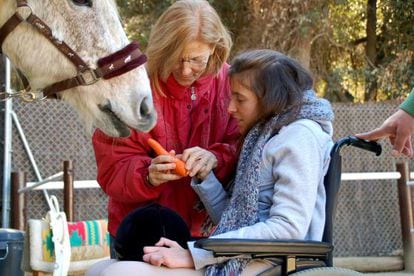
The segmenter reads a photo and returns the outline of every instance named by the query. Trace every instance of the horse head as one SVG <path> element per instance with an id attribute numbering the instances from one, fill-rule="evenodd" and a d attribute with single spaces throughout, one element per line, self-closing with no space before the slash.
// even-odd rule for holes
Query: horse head
<path id="1" fill-rule="evenodd" d="M 88 127 L 96 127 L 112 137 L 128 137 L 130 127 L 147 133 L 156 123 L 156 114 L 152 100 L 150 83 L 144 66 L 145 58 L 135 44 L 130 44 L 120 22 L 114 0 L 0 0 L 0 41 L 4 40 L 0 48 L 18 70 L 26 76 L 33 98 L 45 95 L 50 96 L 56 95 L 72 105 Z M 13 20 L 23 21 L 6 28 L 2 27 Z M 12 29 L 6 35 L 4 29 Z"/>

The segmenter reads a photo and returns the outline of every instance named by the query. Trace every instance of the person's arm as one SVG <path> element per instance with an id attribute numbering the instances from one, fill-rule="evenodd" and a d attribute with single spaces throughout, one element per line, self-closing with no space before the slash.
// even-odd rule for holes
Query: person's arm
<path id="1" fill-rule="evenodd" d="M 192 251 L 183 248 L 176 242 L 162 237 L 154 246 L 148 246 L 144 247 L 143 261 L 155 266 L 165 266 L 169 268 L 191 268 L 200 269 L 208 265 L 223 262 L 231 258 L 228 257 L 214 257 L 211 251 L 195 248 L 193 247 L 194 242 L 189 242 L 188 244 Z"/>
<path id="2" fill-rule="evenodd" d="M 238 128 L 233 119 L 228 116 L 228 124 L 221 133 L 220 131 L 221 137 L 214 139 L 219 142 L 213 144 L 204 149 L 198 146 L 192 147 L 184 150 L 182 155 L 178 155 L 185 163 L 185 167 L 188 171 L 190 177 L 196 177 L 202 180 L 206 178 L 209 173 L 214 172 L 223 183 L 226 183 L 232 176 L 237 158 L 237 154 L 238 144 L 240 140 L 240 136 Z M 221 126 L 224 122 L 220 122 Z M 222 127 L 217 125 L 217 128 Z"/>
<path id="3" fill-rule="evenodd" d="M 211 251 L 198 248 L 194 247 L 194 242 L 188 242 L 188 251 L 190 252 L 193 264 L 195 269 L 198 270 L 210 265 L 221 263 L 222 263 L 229 260 L 229 259 L 242 257 L 247 258 L 251 257 L 250 256 L 238 255 L 229 257 L 225 256 L 221 257 L 215 257 L 213 252 Z"/>
<path id="4" fill-rule="evenodd" d="M 195 178 L 192 179 L 191 185 L 194 190 L 198 195 L 214 224 L 218 224 L 220 220 L 222 214 L 228 204 L 229 200 L 229 195 L 215 176 L 211 171 L 204 180 L 200 182 Z"/>
<path id="5" fill-rule="evenodd" d="M 107 195 L 118 201 L 129 203 L 146 202 L 153 199 L 156 199 L 161 191 L 163 186 L 155 187 L 149 183 L 147 179 L 148 173 L 148 168 L 151 162 L 152 157 L 149 156 L 151 150 L 146 142 L 147 135 L 133 131 L 130 137 L 126 138 L 119 138 L 115 139 L 107 136 L 99 130 L 96 130 L 92 138 L 97 166 L 97 179 L 99 184 Z"/>
<path id="6" fill-rule="evenodd" d="M 270 239 L 303 239 L 307 233 L 315 208 L 318 197 L 318 187 L 326 172 L 329 161 L 329 154 L 332 143 L 330 136 L 317 131 L 319 135 L 315 136 L 314 132 L 302 125 L 291 126 L 287 129 L 282 130 L 278 136 L 270 140 L 265 147 L 266 161 L 265 166 L 270 169 L 275 180 L 272 200 L 273 204 L 270 210 L 269 217 L 265 220 L 256 224 L 218 235 L 213 235 L 212 238 Z M 194 247 L 192 243 L 188 243 L 196 270 L 211 264 L 224 262 L 230 258 L 215 258 L 212 252 Z M 323 228 L 323 223 L 319 226 Z"/>
<path id="7" fill-rule="evenodd" d="M 377 140 L 383 138 L 388 138 L 393 147 L 392 155 L 397 157 L 402 154 L 408 157 L 413 157 L 413 149 L 411 139 L 412 135 L 414 132 L 414 89 L 407 99 L 400 105 L 400 109 L 386 119 L 380 127 L 368 132 L 356 134 L 356 136 L 362 139 L 369 140 Z"/>
<path id="8" fill-rule="evenodd" d="M 275 180 L 273 195 L 273 203 L 268 220 L 219 235 L 211 236 L 215 238 L 236 238 L 273 239 L 291 238 L 303 239 L 308 230 L 318 197 L 318 187 L 324 176 L 329 160 L 329 152 L 332 142 L 328 135 L 316 136 L 313 131 L 302 125 L 297 125 L 280 133 L 277 138 L 272 139 L 266 146 L 266 156 L 267 164 Z M 230 258 L 215 258 L 212 252 L 194 247 L 192 242 L 188 242 L 189 251 L 170 244 L 170 248 L 151 247 L 143 249 L 147 256 L 144 260 L 152 264 L 160 265 L 161 259 L 163 264 L 168 263 L 167 267 L 192 266 L 199 269 L 212 264 L 224 262 Z M 157 244 L 157 246 L 166 245 L 165 240 Z M 191 260 L 187 258 L 191 252 Z"/>
<path id="9" fill-rule="evenodd" d="M 414 116 L 414 89 L 413 89 L 410 94 L 404 102 L 400 105 L 400 109 L 404 110 L 405 111 L 411 115 Z"/>
<path id="10" fill-rule="evenodd" d="M 269 191 L 261 191 L 261 193 L 269 192 L 272 196 L 272 205 L 270 209 L 268 218 L 250 226 L 240 228 L 240 229 L 213 236 L 215 238 L 238 238 L 261 239 L 304 239 L 309 228 L 318 198 L 318 188 L 325 174 L 329 160 L 329 150 L 332 143 L 330 137 L 326 134 L 321 134 L 321 130 L 318 131 L 310 130 L 307 125 L 295 123 L 281 130 L 280 134 L 269 141 L 265 148 L 265 162 L 264 166 L 271 171 L 274 181 L 273 190 Z M 323 223 L 319 226 L 323 228 Z"/>

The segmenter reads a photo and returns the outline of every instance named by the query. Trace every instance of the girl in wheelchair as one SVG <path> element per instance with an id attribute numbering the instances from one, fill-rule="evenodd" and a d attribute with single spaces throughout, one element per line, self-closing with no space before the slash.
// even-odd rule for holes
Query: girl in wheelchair
<path id="1" fill-rule="evenodd" d="M 323 182 L 329 163 L 332 140 L 332 129 L 333 111 L 328 101 L 317 97 L 312 89 L 313 80 L 309 72 L 293 59 L 273 50 L 251 50 L 236 56 L 229 71 L 231 83 L 232 96 L 228 111 L 237 121 L 244 138 L 233 183 L 226 191 L 211 171 L 204 179 L 192 178 L 192 186 L 199 196 L 217 227 L 211 237 L 216 238 L 321 240 L 325 221 L 325 192 Z M 91 268 L 88 275 L 151 275 L 165 273 L 169 275 L 252 275 L 262 272 L 272 265 L 266 261 L 254 260 L 242 255 L 231 258 L 215 258 L 211 252 L 194 247 L 193 241 L 188 243 L 188 249 L 184 249 L 176 242 L 162 237 L 154 246 L 144 247 L 143 262 L 111 262 L 107 265 L 96 266 Z"/>

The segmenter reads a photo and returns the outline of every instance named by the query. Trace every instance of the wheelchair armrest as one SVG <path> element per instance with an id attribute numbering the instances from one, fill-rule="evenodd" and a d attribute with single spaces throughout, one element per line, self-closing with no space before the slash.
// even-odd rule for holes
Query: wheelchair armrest
<path id="1" fill-rule="evenodd" d="M 293 240 L 273 240 L 251 239 L 219 239 L 210 238 L 206 239 L 202 239 L 195 242 L 195 247 L 205 249 L 213 252 L 215 256 L 231 256 L 243 254 L 249 254 L 254 257 L 265 256 L 270 257 L 286 256 L 309 257 L 324 257 L 333 250 L 333 246 L 329 243 L 313 241 Z"/>

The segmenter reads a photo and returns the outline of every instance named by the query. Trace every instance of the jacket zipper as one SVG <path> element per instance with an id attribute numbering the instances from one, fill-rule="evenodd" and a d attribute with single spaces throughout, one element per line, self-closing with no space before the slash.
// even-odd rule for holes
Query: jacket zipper
<path id="1" fill-rule="evenodd" d="M 190 98 L 193 102 L 194 101 L 197 99 L 197 96 L 195 92 L 195 88 L 193 85 L 191 88 L 191 94 Z"/>

